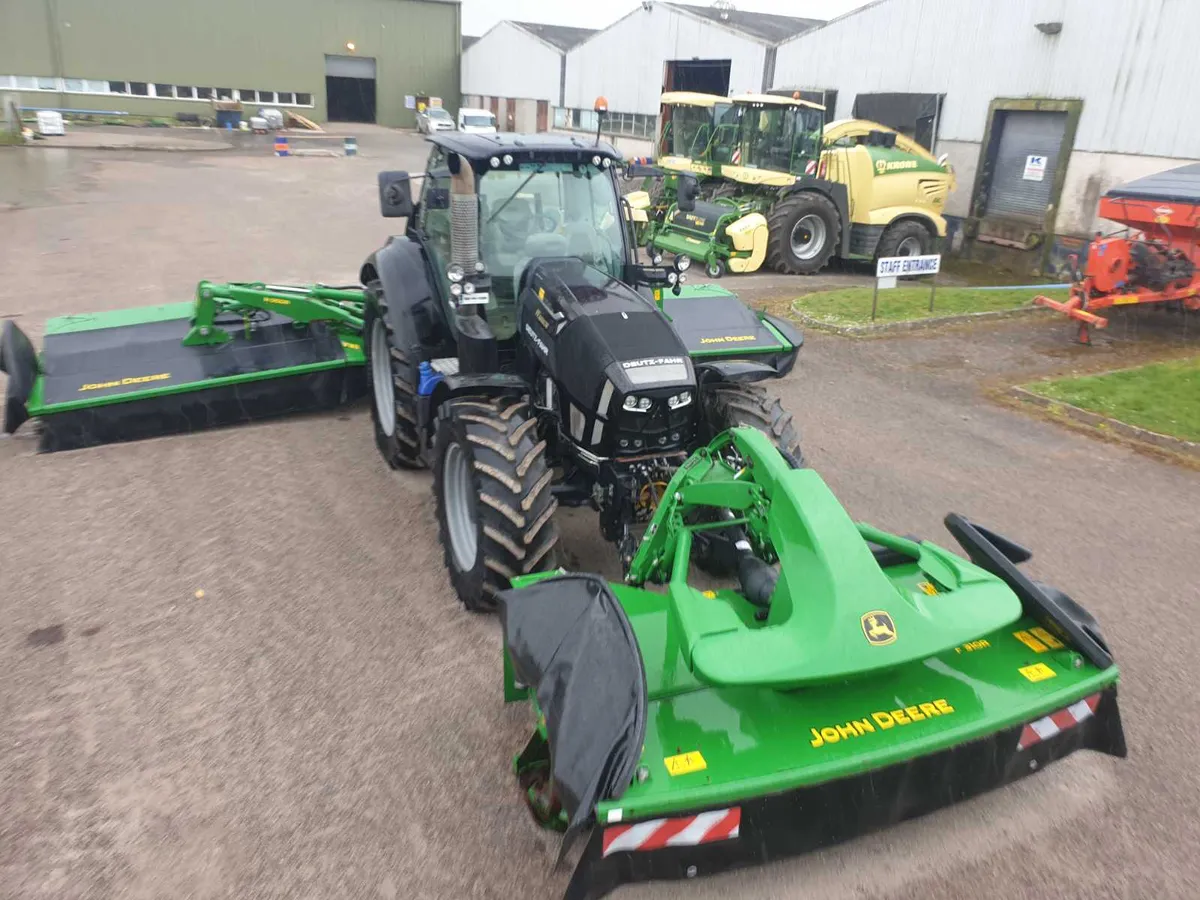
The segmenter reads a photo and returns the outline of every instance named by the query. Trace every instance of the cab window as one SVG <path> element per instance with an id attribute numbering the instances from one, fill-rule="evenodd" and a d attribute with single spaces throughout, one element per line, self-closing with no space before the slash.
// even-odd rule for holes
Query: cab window
<path id="1" fill-rule="evenodd" d="M 450 173 L 446 156 L 441 148 L 435 147 L 428 160 L 421 190 L 417 224 L 423 233 L 425 246 L 429 252 L 434 270 L 440 282 L 443 278 L 451 257 Z"/>

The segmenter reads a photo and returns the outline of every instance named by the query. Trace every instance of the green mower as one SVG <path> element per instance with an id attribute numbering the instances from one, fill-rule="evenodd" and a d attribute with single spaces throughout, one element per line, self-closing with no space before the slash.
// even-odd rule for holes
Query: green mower
<path id="1" fill-rule="evenodd" d="M 1123 757 L 1127 752 L 1117 704 L 1118 671 L 1094 619 L 1063 592 L 1031 580 L 1018 569 L 1030 551 L 955 513 L 944 521 L 970 561 L 926 541 L 900 537 L 852 521 L 816 472 L 794 467 L 759 430 L 734 427 L 692 455 L 673 477 L 629 568 L 625 584 L 608 584 L 596 575 L 549 573 L 525 576 L 499 598 L 505 639 L 505 700 L 530 700 L 538 725 L 513 767 L 526 801 L 540 825 L 565 832 L 562 854 L 578 834 L 591 832 L 565 895 L 570 900 L 591 900 L 631 881 L 689 878 L 815 849 L 928 812 L 1019 779 L 1081 748 Z M 690 565 L 702 557 L 707 571 L 731 575 L 726 585 L 703 591 L 689 582 Z M 665 593 L 644 589 L 646 582 L 666 584 Z"/>
<path id="2" fill-rule="evenodd" d="M 27 336 L 9 319 L 0 333 L 0 370 L 8 375 L 4 432 L 10 434 L 29 418 L 41 420 L 40 450 L 57 451 L 184 432 L 310 410 L 331 409 L 363 395 L 367 390 L 362 339 L 364 292 L 358 288 L 201 282 L 194 301 L 49 319 L 40 356 Z"/>

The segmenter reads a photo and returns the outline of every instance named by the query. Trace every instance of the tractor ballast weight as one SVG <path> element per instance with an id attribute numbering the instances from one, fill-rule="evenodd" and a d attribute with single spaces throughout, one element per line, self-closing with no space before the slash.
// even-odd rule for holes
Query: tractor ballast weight
<path id="1" fill-rule="evenodd" d="M 334 408 L 364 395 L 362 328 L 364 293 L 358 287 L 294 286 L 253 283 L 218 284 L 200 281 L 193 302 L 53 318 L 48 321 L 40 354 L 15 324 L 6 320 L 0 340 L 0 369 L 9 374 L 3 430 L 12 434 L 26 419 L 36 419 L 40 428 L 40 451 L 66 450 L 247 422 L 291 413 Z"/>
<path id="2" fill-rule="evenodd" d="M 1098 236 L 1088 245 L 1086 261 L 1081 270 L 1076 259 L 1072 265 L 1072 283 L 1068 300 L 1062 303 L 1039 294 L 1033 303 L 1062 312 L 1078 322 L 1077 340 L 1082 344 L 1090 344 L 1090 328 L 1107 328 L 1108 320 L 1098 312 L 1111 307 L 1144 304 L 1168 304 L 1187 311 L 1200 310 L 1200 164 L 1192 164 L 1141 178 L 1110 190 L 1100 200 L 1098 216 L 1118 222 L 1141 234 L 1139 238 Z"/>
<path id="3" fill-rule="evenodd" d="M 564 833 L 563 853 L 576 836 L 588 836 L 566 894 L 567 900 L 595 900 L 627 882 L 692 878 L 813 850 L 947 806 L 1039 771 L 1051 762 L 1085 748 L 1124 758 L 1126 745 L 1117 704 L 1118 673 L 1094 619 L 1064 593 L 1026 578 L 1017 568 L 1030 552 L 957 514 L 945 523 L 970 560 L 925 541 L 901 537 L 852 521 L 816 472 L 796 468 L 756 430 L 734 428 L 691 456 L 674 476 L 621 585 L 588 574 L 545 573 L 521 579 L 499 599 L 504 633 L 504 700 L 529 700 L 537 725 L 513 766 L 522 795 L 539 824 Z M 726 541 L 735 575 L 716 589 L 700 590 L 687 582 L 701 540 Z M 646 582 L 666 584 L 666 592 L 643 589 Z"/>

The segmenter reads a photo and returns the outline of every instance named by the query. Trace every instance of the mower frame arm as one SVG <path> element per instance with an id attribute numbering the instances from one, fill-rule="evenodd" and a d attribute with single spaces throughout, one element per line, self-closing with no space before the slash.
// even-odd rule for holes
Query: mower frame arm
<path id="1" fill-rule="evenodd" d="M 261 283 L 216 283 L 201 281 L 197 286 L 195 304 L 190 328 L 182 343 L 186 346 L 219 345 L 232 339 L 226 330 L 215 325 L 218 316 L 247 309 L 261 310 L 287 317 L 298 325 L 321 321 L 331 322 L 360 335 L 364 329 L 363 314 L 366 298 L 364 290 L 351 288 L 334 288 L 321 285 L 286 286 Z"/>

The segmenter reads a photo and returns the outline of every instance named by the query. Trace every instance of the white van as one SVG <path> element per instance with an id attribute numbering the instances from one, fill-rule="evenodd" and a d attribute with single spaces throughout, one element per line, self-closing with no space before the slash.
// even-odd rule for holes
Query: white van
<path id="1" fill-rule="evenodd" d="M 496 117 L 488 110 L 473 108 L 461 108 L 458 113 L 457 125 L 460 132 L 471 133 L 497 133 Z"/>

